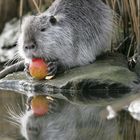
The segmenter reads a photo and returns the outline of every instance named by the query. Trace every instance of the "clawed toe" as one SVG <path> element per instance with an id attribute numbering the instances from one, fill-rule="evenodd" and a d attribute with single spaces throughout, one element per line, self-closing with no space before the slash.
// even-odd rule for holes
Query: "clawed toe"
<path id="1" fill-rule="evenodd" d="M 52 113 L 50 114 L 57 112 L 58 104 L 58 103 L 54 98 L 53 101 L 49 101 L 49 108 L 48 112 L 49 114 Z"/>
<path id="2" fill-rule="evenodd" d="M 133 56 L 135 57 L 133 57 L 128 60 L 128 66 L 130 70 L 134 69 L 137 62 L 137 57 Z"/>
<path id="3" fill-rule="evenodd" d="M 27 63 L 23 64 L 25 65 L 24 72 L 27 74 L 25 75 L 31 79 L 33 79 L 30 74 L 29 69 L 29 64 Z"/>

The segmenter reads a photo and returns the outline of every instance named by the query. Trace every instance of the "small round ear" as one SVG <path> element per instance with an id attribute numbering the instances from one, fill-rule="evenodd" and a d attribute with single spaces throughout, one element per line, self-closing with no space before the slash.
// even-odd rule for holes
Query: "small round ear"
<path id="1" fill-rule="evenodd" d="M 56 24 L 57 20 L 54 16 L 50 16 L 50 19 L 49 20 L 52 25 Z"/>

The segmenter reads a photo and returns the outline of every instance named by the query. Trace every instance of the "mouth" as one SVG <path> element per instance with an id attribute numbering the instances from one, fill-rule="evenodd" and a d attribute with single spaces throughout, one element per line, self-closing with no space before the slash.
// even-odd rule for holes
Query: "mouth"
<path id="1" fill-rule="evenodd" d="M 22 52 L 24 54 L 20 54 L 24 57 L 23 58 L 28 60 L 29 61 L 33 59 L 40 58 L 38 59 L 43 59 L 43 60 L 48 62 L 55 61 L 56 61 L 56 55 L 55 55 L 52 53 L 47 52 L 46 50 L 42 50 L 40 46 L 36 47 L 41 49 L 30 50 L 32 49 L 28 50 L 25 50 L 23 47 Z"/>
<path id="2" fill-rule="evenodd" d="M 41 59 L 45 62 L 47 62 L 48 59 L 45 58 L 41 56 L 37 55 L 34 53 L 30 54 L 26 54 L 26 57 L 29 62 L 31 62 L 33 60 L 37 59 Z"/>
<path id="3" fill-rule="evenodd" d="M 32 52 L 28 52 L 26 53 L 25 54 L 25 55 L 28 61 L 29 60 L 30 61 L 34 59 L 41 59 L 45 61 L 46 63 L 49 62 L 53 62 L 58 61 L 58 59 L 50 56 L 50 55 L 45 54 L 41 53 Z"/>

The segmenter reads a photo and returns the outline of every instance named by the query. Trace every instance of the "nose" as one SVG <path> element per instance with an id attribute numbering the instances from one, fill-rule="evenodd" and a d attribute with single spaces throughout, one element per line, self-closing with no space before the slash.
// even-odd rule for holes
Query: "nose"
<path id="1" fill-rule="evenodd" d="M 36 45 L 33 43 L 29 44 L 27 44 L 24 46 L 25 50 L 35 50 L 36 49 Z"/>

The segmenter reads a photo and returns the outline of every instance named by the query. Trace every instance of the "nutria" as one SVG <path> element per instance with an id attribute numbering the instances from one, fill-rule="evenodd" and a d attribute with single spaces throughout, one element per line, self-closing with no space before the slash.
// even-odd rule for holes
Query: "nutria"
<path id="1" fill-rule="evenodd" d="M 96 57 L 106 50 L 109 46 L 109 42 L 112 31 L 113 22 L 112 13 L 109 7 L 99 0 L 75 0 L 77 1 L 69 0 L 56 0 L 50 7 L 47 11 L 36 16 L 31 16 L 27 17 L 23 23 L 21 33 L 18 41 L 19 53 L 23 58 L 27 62 L 33 58 L 42 58 L 48 62 L 49 68 L 49 74 L 55 74 L 62 70 L 63 71 L 74 67 L 86 65 L 91 63 L 95 61 Z"/>
<path id="2" fill-rule="evenodd" d="M 75 0 L 77 1 L 69 0 L 56 0 L 49 9 L 45 12 L 37 16 L 31 16 L 27 18 L 23 24 L 22 28 L 22 32 L 19 38 L 18 44 L 19 48 L 19 52 L 25 60 L 35 58 L 42 58 L 49 62 L 53 62 L 50 69 L 51 69 L 52 73 L 56 72 L 60 67 L 64 69 L 68 69 L 74 67 L 89 64 L 95 61 L 96 57 L 104 51 L 105 51 L 109 44 L 109 41 L 112 29 L 113 22 L 112 17 L 112 13 L 108 6 L 99 0 Z"/>

